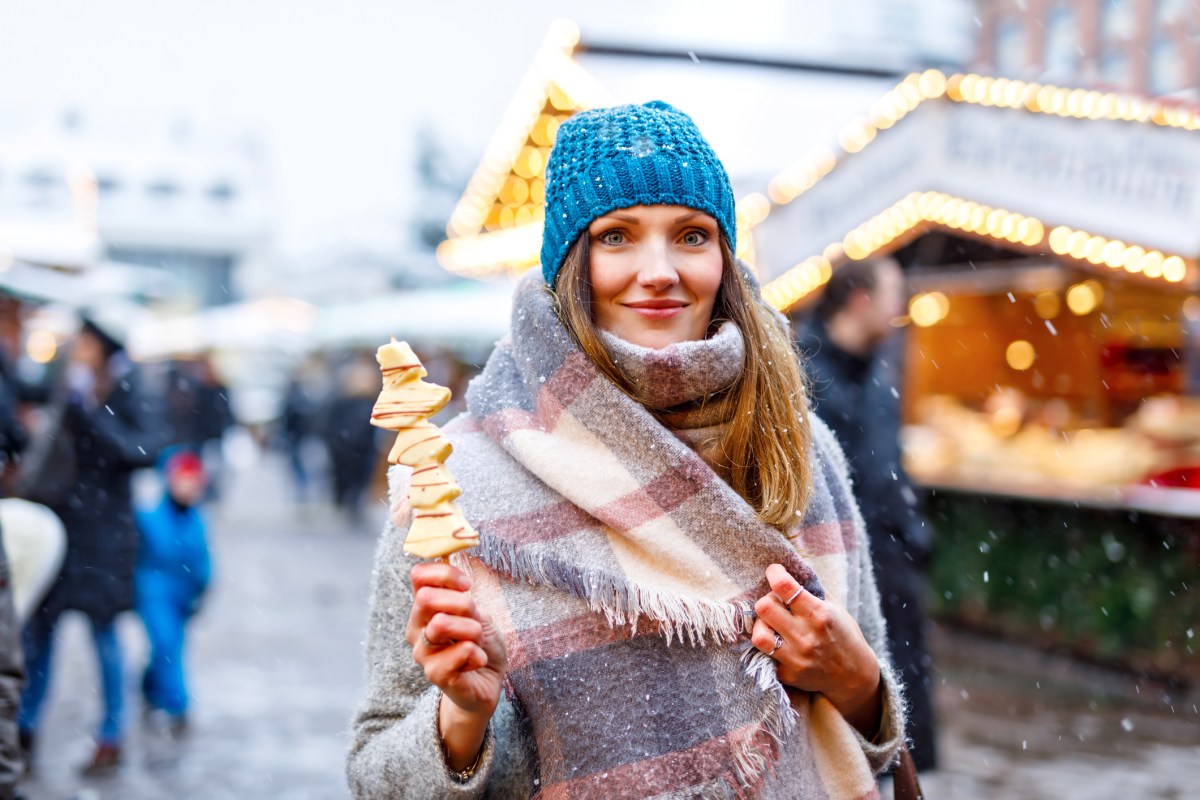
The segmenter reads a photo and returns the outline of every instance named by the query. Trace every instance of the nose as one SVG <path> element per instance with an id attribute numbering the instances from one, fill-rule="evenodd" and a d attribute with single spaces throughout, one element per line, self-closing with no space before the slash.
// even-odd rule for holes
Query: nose
<path id="1" fill-rule="evenodd" d="M 671 255 L 666 240 L 655 237 L 643 243 L 642 252 L 638 272 L 638 281 L 640 285 L 659 291 L 663 291 L 670 288 L 679 282 L 679 275 L 672 262 Z"/>

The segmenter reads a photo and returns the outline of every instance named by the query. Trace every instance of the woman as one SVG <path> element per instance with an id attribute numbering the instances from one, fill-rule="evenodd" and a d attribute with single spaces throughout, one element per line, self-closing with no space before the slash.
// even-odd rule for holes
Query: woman
<path id="1" fill-rule="evenodd" d="M 356 721 L 347 774 L 357 798 L 518 797 L 682 797 L 857 798 L 875 796 L 874 778 L 900 747 L 903 708 L 884 654 L 884 631 L 860 517 L 848 492 L 844 460 L 824 425 L 806 415 L 803 382 L 784 322 L 761 302 L 751 276 L 733 259 L 736 232 L 732 192 L 725 170 L 690 118 L 662 102 L 581 113 L 561 127 L 548 165 L 541 277 L 529 276 L 516 292 L 511 338 L 501 342 L 467 393 L 467 412 L 445 428 L 457 448 L 450 464 L 465 492 L 458 502 L 481 534 L 481 546 L 448 564 L 415 562 L 401 553 L 403 518 L 388 526 L 378 555 L 368 645 L 368 691 Z M 393 497 L 402 496 L 404 478 L 393 471 Z"/>
<path id="2" fill-rule="evenodd" d="M 164 435 L 150 404 L 139 389 L 137 372 L 124 351 L 117 322 L 86 317 L 72 349 L 67 372 L 68 393 L 62 430 L 72 443 L 75 479 L 65 497 L 52 507 L 65 526 L 67 545 L 62 569 L 23 631 L 27 679 L 22 698 L 19 720 L 22 744 L 31 755 L 50 680 L 55 631 L 63 611 L 80 610 L 89 618 L 98 661 L 104 709 L 91 761 L 84 768 L 85 774 L 102 774 L 120 765 L 123 728 L 123 662 L 116 624 L 117 615 L 133 608 L 133 576 L 138 540 L 133 511 L 131 476 L 136 469 L 154 465 Z"/>

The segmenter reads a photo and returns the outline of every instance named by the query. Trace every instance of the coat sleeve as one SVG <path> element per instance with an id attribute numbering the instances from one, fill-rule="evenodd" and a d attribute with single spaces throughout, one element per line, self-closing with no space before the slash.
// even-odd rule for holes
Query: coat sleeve
<path id="1" fill-rule="evenodd" d="M 427 680 L 403 635 L 413 600 L 408 572 L 416 561 L 402 553 L 404 531 L 389 521 L 377 552 L 366 643 L 366 689 L 353 723 L 353 739 L 347 762 L 348 784 L 357 800 L 424 800 L 525 797 L 532 794 L 533 776 L 526 739 L 522 734 L 513 708 L 503 696 L 489 725 L 480 766 L 471 780 L 461 783 L 452 778 L 445 762 L 437 729 L 437 716 L 440 694 Z"/>
<path id="2" fill-rule="evenodd" d="M 0 800 L 8 800 L 14 796 L 18 780 L 23 773 L 22 760 L 18 739 L 17 714 L 24 675 L 23 661 L 18 626 L 16 620 L 11 591 L 8 559 L 0 538 Z"/>
<path id="3" fill-rule="evenodd" d="M 75 430 L 86 430 L 95 441 L 98 452 L 114 467 L 133 469 L 153 466 L 169 435 L 161 411 L 154 402 L 139 391 L 133 377 L 122 378 L 107 400 L 92 408 L 73 401 L 67 406 L 68 424 Z"/>
<path id="4" fill-rule="evenodd" d="M 874 737 L 869 739 L 854 731 L 872 769 L 877 774 L 891 765 L 896 758 L 904 741 L 905 723 L 905 706 L 901 683 L 892 666 L 886 635 L 886 625 L 881 606 L 880 595 L 874 574 L 869 542 L 862 516 L 854 499 L 843 452 L 829 428 L 814 414 L 810 414 L 813 443 L 829 461 L 837 478 L 829 485 L 836 507 L 849 509 L 854 528 L 856 547 L 848 556 L 850 570 L 858 575 L 858 598 L 850 598 L 849 610 L 879 661 L 883 698 L 880 728 Z"/>

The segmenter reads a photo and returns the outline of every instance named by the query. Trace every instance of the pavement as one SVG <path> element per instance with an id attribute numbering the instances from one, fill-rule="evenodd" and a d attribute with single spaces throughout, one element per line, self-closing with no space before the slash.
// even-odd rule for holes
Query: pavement
<path id="1" fill-rule="evenodd" d="M 180 740 L 141 713 L 137 682 L 147 647 L 137 618 L 124 618 L 119 632 L 126 647 L 128 683 L 128 730 L 124 765 L 110 776 L 83 780 L 76 771 L 88 757 L 99 704 L 95 666 L 85 621 L 70 615 L 59 633 L 54 679 L 39 743 L 35 776 L 22 787 L 28 800 L 213 800 L 238 799 L 331 800 L 349 797 L 342 772 L 350 721 L 362 684 L 361 651 L 375 538 L 386 513 L 381 502 L 371 503 L 362 522 L 355 525 L 323 503 L 295 506 L 281 458 L 246 456 L 231 472 L 223 500 L 214 512 L 211 532 L 217 582 L 193 628 L 189 656 L 194 700 L 190 732 Z M 959 631 L 938 627 L 933 630 L 942 769 L 921 777 L 928 797 L 935 798 L 1197 798 L 1194 773 L 1200 748 L 1200 694 Z"/>

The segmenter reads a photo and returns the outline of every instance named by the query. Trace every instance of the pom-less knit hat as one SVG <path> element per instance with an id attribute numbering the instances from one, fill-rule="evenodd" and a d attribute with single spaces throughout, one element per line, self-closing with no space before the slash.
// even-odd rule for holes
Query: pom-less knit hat
<path id="1" fill-rule="evenodd" d="M 561 125 L 546 169 L 545 214 L 541 259 L 544 279 L 552 286 L 569 249 L 593 220 L 614 210 L 639 205 L 678 205 L 702 211 L 714 217 L 732 249 L 737 249 L 733 190 L 723 165 L 689 116 L 660 100 L 641 105 L 628 105 L 582 112 Z"/>

